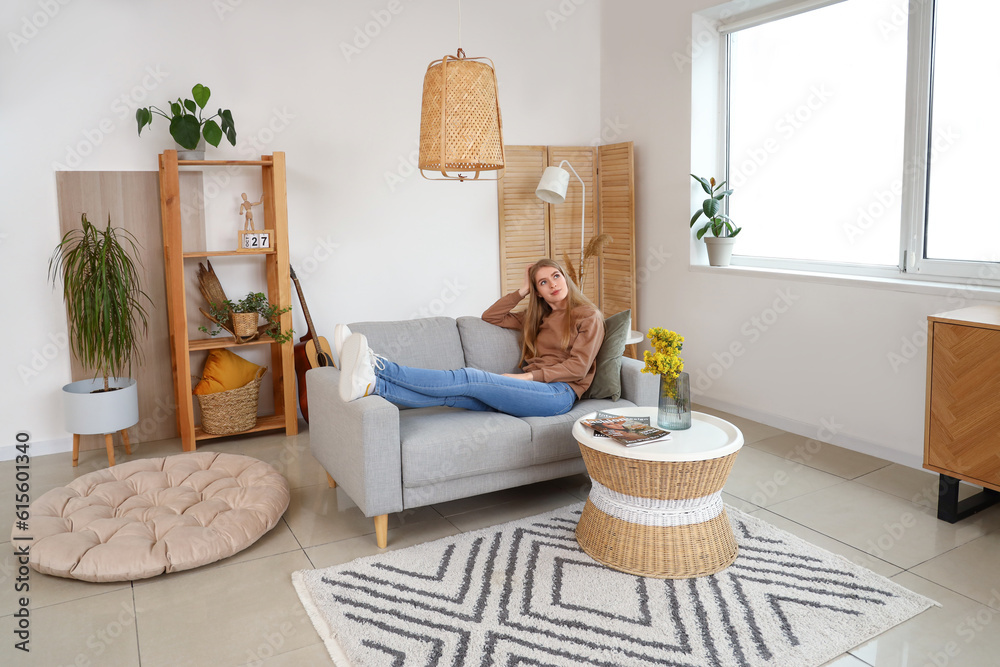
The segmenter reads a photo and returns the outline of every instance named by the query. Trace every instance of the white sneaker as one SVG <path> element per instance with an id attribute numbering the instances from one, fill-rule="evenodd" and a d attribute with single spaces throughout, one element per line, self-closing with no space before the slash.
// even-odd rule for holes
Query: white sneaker
<path id="1" fill-rule="evenodd" d="M 333 334 L 334 349 L 336 353 L 338 361 L 342 359 L 342 352 L 345 341 L 353 334 L 346 324 L 336 324 Z"/>
<path id="2" fill-rule="evenodd" d="M 374 371 L 377 363 L 381 368 L 381 357 L 372 352 L 368 346 L 366 337 L 362 334 L 353 334 L 347 338 L 343 345 L 343 355 L 341 359 L 341 372 L 339 384 L 339 392 L 343 401 L 349 402 L 375 393 L 376 376 Z"/>

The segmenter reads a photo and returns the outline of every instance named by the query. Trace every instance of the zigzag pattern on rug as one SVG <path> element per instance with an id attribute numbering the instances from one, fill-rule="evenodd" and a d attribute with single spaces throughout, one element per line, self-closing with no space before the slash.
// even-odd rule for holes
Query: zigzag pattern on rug
<path id="1" fill-rule="evenodd" d="M 574 532 L 581 508 L 577 505 L 540 516 L 356 561 L 332 568 L 295 573 L 297 589 L 326 643 L 339 664 L 437 665 L 671 665 L 693 667 L 734 665 L 802 667 L 821 664 L 935 603 L 883 578 L 733 508 L 727 508 L 739 543 L 739 556 L 732 566 L 713 576 L 683 580 L 665 580 L 637 577 L 606 568 L 580 551 Z"/>

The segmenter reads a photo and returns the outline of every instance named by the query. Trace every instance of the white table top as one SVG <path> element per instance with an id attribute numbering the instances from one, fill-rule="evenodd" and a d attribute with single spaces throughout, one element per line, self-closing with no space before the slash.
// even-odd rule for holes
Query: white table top
<path id="1" fill-rule="evenodd" d="M 743 435 L 736 426 L 720 418 L 700 412 L 692 412 L 692 425 L 690 429 L 670 431 L 672 437 L 668 440 L 630 447 L 626 447 L 610 438 L 595 438 L 592 430 L 583 426 L 578 419 L 571 432 L 577 441 L 588 448 L 615 456 L 640 460 L 677 462 L 706 460 L 724 457 L 737 451 L 743 446 Z M 628 407 L 606 410 L 606 412 L 624 416 L 649 416 L 651 425 L 656 425 L 657 407 Z M 585 414 L 581 419 L 595 418 L 596 412 Z"/>
<path id="2" fill-rule="evenodd" d="M 634 330 L 630 330 L 629 334 L 626 340 L 626 344 L 636 344 L 642 341 L 646 337 L 642 332 Z"/>

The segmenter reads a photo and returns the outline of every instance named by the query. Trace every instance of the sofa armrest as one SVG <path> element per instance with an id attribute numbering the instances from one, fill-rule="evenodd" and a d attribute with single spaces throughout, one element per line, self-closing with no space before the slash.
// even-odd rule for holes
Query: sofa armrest
<path id="1" fill-rule="evenodd" d="M 342 401 L 339 394 L 340 371 L 332 367 L 319 367 L 306 372 L 310 418 L 309 431 L 311 452 L 327 472 L 368 517 L 402 511 L 402 489 L 399 414 L 398 407 L 378 396 L 369 396 L 347 403 Z"/>
<path id="2" fill-rule="evenodd" d="M 621 380 L 622 398 L 629 400 L 639 406 L 650 406 L 654 407 L 658 405 L 658 398 L 659 376 L 652 374 L 641 373 L 644 363 L 627 357 L 622 357 L 621 372 Z"/>

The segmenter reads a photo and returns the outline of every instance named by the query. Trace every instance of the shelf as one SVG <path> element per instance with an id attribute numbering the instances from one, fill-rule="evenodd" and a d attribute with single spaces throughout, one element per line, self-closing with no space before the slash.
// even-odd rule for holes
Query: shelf
<path id="1" fill-rule="evenodd" d="M 184 259 L 197 258 L 217 257 L 222 256 L 244 256 L 258 254 L 264 255 L 268 254 L 272 254 L 277 251 L 273 248 L 265 250 L 256 250 L 250 251 L 246 250 L 240 251 L 235 250 L 229 251 L 207 251 L 185 252 L 181 254 Z"/>
<path id="2" fill-rule="evenodd" d="M 189 351 L 198 351 L 223 348 L 239 347 L 251 345 L 258 345 L 271 344 L 276 342 L 269 336 L 261 337 L 252 341 L 244 343 L 237 343 L 234 337 L 230 336 L 220 338 L 202 339 L 193 339 L 189 340 Z"/>
<path id="3" fill-rule="evenodd" d="M 159 190 L 162 225 L 172 375 L 176 405 L 176 418 L 183 451 L 195 451 L 196 439 L 223 437 L 203 432 L 194 419 L 195 407 L 191 384 L 193 352 L 253 346 L 268 359 L 275 415 L 259 418 L 257 427 L 247 432 L 283 429 L 288 436 L 298 434 L 294 345 L 291 340 L 280 344 L 268 335 L 246 343 L 238 343 L 232 335 L 190 338 L 196 334 L 188 317 L 188 299 L 191 259 L 245 256 L 249 254 L 262 255 L 267 288 L 261 290 L 275 306 L 285 311 L 280 317 L 282 329 L 292 327 L 290 267 L 287 242 L 288 232 L 285 154 L 281 152 L 255 160 L 178 160 L 176 150 L 166 150 L 159 157 Z M 196 167 L 204 169 L 215 165 L 232 165 L 256 169 L 260 172 L 263 198 L 260 221 L 271 236 L 271 249 L 247 251 L 237 247 L 226 250 L 204 250 L 193 244 L 189 246 L 190 252 L 184 252 L 179 167 Z M 233 242 L 238 236 L 234 229 Z"/>
<path id="4" fill-rule="evenodd" d="M 269 166 L 273 164 L 270 160 L 265 161 L 263 160 L 179 160 L 177 162 L 178 166 L 215 166 L 224 165 L 247 166 Z"/>
<path id="5" fill-rule="evenodd" d="M 282 415 L 271 415 L 269 416 L 259 416 L 255 427 L 238 433 L 228 434 L 215 434 L 205 433 L 200 426 L 195 426 L 195 440 L 200 440 L 231 436 L 270 430 L 286 429 L 285 417 Z"/>

